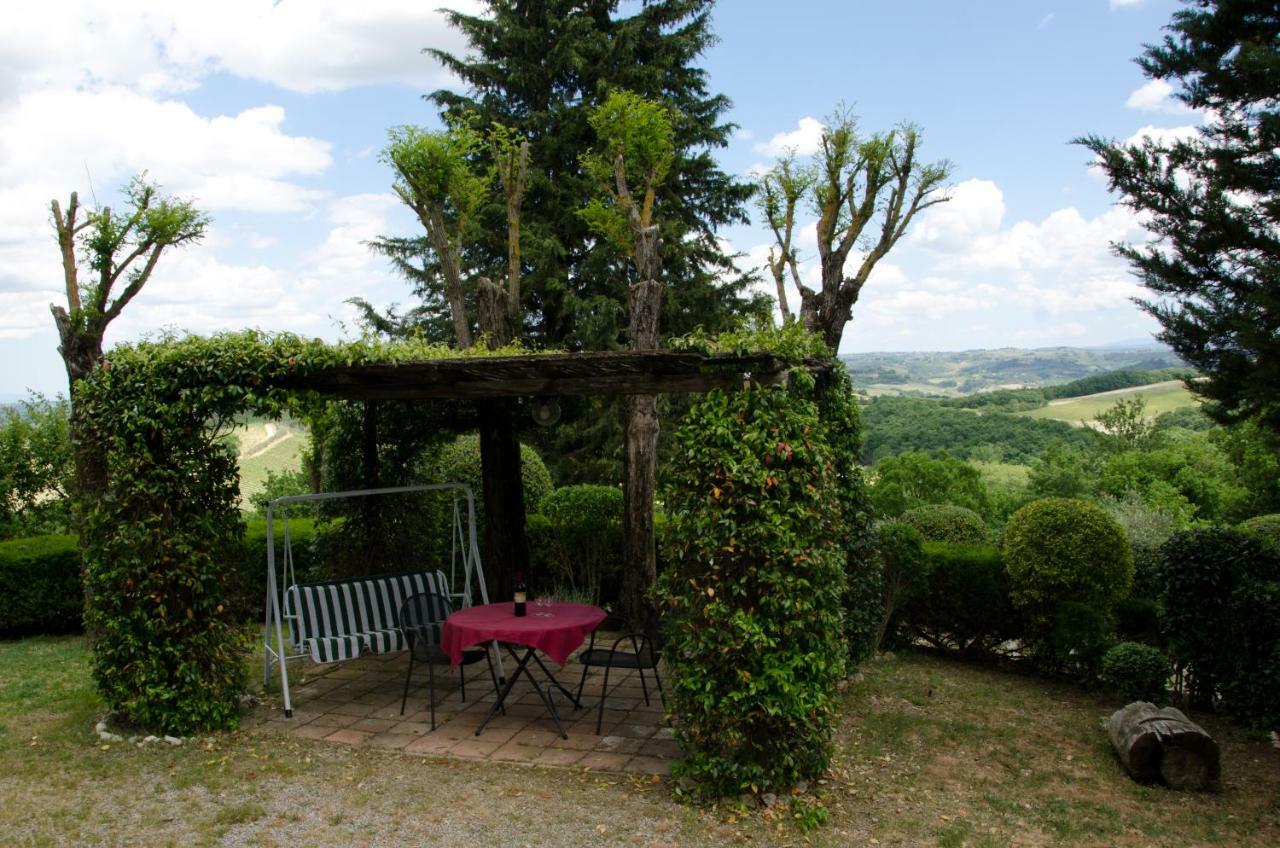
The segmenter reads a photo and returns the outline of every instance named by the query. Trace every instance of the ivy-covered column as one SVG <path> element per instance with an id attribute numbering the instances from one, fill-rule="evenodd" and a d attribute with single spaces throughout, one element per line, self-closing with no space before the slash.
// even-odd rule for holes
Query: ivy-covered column
<path id="1" fill-rule="evenodd" d="M 831 449 L 813 397 L 813 377 L 802 370 L 793 375 L 791 386 L 755 387 L 732 393 L 714 392 L 696 402 L 677 431 L 665 499 L 670 567 L 660 584 L 670 638 L 665 656 L 670 664 L 677 738 L 687 756 L 676 769 L 709 796 L 782 790 L 823 773 L 829 761 L 836 684 L 846 669 L 846 652 L 841 629 L 845 560 L 840 498 Z"/>

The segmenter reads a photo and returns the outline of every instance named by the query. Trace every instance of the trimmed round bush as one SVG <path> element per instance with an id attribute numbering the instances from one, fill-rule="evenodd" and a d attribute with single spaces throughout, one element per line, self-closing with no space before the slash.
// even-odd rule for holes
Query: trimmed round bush
<path id="1" fill-rule="evenodd" d="M 469 484 L 475 493 L 478 520 L 483 521 L 483 494 L 479 437 L 476 433 L 458 437 L 450 444 L 441 447 L 435 455 L 427 458 L 422 467 L 424 482 L 436 483 L 457 482 Z M 535 448 L 521 443 L 522 475 L 526 513 L 540 512 L 542 500 L 553 490 L 553 482 L 549 471 Z"/>
<path id="2" fill-rule="evenodd" d="M 1131 589 L 1134 570 L 1131 548 L 1120 526 L 1099 506 L 1077 499 L 1050 498 L 1032 502 L 1012 515 L 1005 532 L 1004 561 L 1010 580 L 1010 599 L 1024 614 L 1033 651 L 1052 664 L 1083 663 L 1089 671 L 1104 642 L 1111 610 Z"/>
<path id="3" fill-rule="evenodd" d="M 1148 645 L 1132 642 L 1121 642 L 1107 651 L 1102 660 L 1102 680 L 1127 701 L 1158 701 L 1163 697 L 1167 683 L 1172 673 L 1171 665 L 1167 657 L 1159 650 Z"/>
<path id="4" fill-rule="evenodd" d="M 1262 542 L 1280 554 L 1280 513 L 1253 517 L 1240 523 L 1237 527 L 1239 531 L 1255 538 Z"/>
<path id="5" fill-rule="evenodd" d="M 1174 660 L 1186 668 L 1193 700 L 1200 705 L 1218 704 L 1222 709 L 1244 723 L 1266 731 L 1280 725 L 1280 615 L 1280 556 L 1254 537 L 1233 530 L 1213 528 L 1178 533 L 1163 546 L 1159 579 L 1164 610 L 1164 628 Z"/>
<path id="6" fill-rule="evenodd" d="M 910 635 L 923 639 L 935 648 L 954 651 L 971 656 L 984 656 L 1018 633 L 1017 616 L 1008 597 L 1008 579 L 999 550 L 994 547 L 925 542 L 923 549 L 928 560 L 926 586 L 908 599 L 901 611 L 902 622 Z"/>
<path id="7" fill-rule="evenodd" d="M 987 526 L 979 514 L 968 508 L 947 504 L 933 504 L 915 508 L 902 514 L 898 520 L 915 528 L 925 541 L 980 545 L 987 541 L 988 533 Z"/>
<path id="8" fill-rule="evenodd" d="M 899 606 L 912 597 L 924 591 L 927 585 L 928 562 L 923 549 L 923 540 L 920 533 L 908 524 L 900 522 L 884 522 L 877 528 L 876 543 L 882 566 L 882 613 L 873 648 L 878 651 L 892 637 L 896 625 L 895 614 Z"/>
<path id="9" fill-rule="evenodd" d="M 1128 542 L 1120 526 L 1097 505 L 1077 499 L 1050 498 L 1032 502 L 1013 515 L 1006 528 L 1004 554 L 1005 566 L 1011 580 L 1011 597 L 1016 605 L 1033 614 L 1050 615 L 1064 602 L 1082 603 L 1108 609 L 1130 592 L 1133 576 L 1133 562 Z"/>

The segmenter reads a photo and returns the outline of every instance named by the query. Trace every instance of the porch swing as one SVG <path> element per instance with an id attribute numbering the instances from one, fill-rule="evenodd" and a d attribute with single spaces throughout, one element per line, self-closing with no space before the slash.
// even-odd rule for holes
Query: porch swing
<path id="1" fill-rule="evenodd" d="M 489 603 L 478 547 L 473 490 L 460 482 L 286 496 L 270 501 L 267 506 L 267 570 L 264 633 L 264 686 L 278 665 L 285 717 L 293 716 L 287 661 L 307 657 L 319 664 L 355 659 L 363 653 L 388 653 L 408 648 L 396 617 L 405 599 L 417 594 L 432 594 L 449 598 L 457 609 L 470 607 L 477 596 L 480 603 Z M 342 499 L 425 492 L 447 492 L 451 501 L 451 546 L 449 575 L 442 570 L 418 570 L 303 583 L 297 583 L 288 515 L 290 505 Z M 275 539 L 277 513 L 283 530 L 283 564 L 277 569 Z M 286 649 L 285 625 L 289 631 Z M 501 656 L 496 659 L 501 674 Z"/>

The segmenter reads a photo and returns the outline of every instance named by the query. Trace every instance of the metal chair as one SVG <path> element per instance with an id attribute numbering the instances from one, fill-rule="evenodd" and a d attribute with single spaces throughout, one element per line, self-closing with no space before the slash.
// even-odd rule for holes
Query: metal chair
<path id="1" fill-rule="evenodd" d="M 592 632 L 588 646 L 577 657 L 584 667 L 576 699 L 580 701 L 589 668 L 605 668 L 601 692 L 596 731 L 597 735 L 601 733 L 604 706 L 608 691 L 609 674 L 613 667 L 638 670 L 646 706 L 650 703 L 648 688 L 645 678 L 645 670 L 651 670 L 661 700 L 665 708 L 665 696 L 658 670 L 663 641 L 657 616 L 650 610 L 642 631 L 628 631 L 624 620 L 616 616 L 609 616 Z M 595 648 L 596 633 L 601 630 L 624 633 L 608 648 Z M 630 643 L 630 650 L 619 650 L 625 641 Z"/>
<path id="2" fill-rule="evenodd" d="M 405 638 L 410 657 L 400 715 L 404 714 L 415 661 L 427 664 L 429 671 L 428 687 L 431 718 L 431 730 L 435 731 L 434 665 L 450 665 L 450 660 L 440 647 L 444 622 L 453 611 L 447 596 L 430 591 L 409 596 L 401 606 L 397 618 L 398 626 Z M 500 690 L 488 648 L 464 650 L 459 670 L 461 698 L 465 703 L 465 667 L 483 660 L 487 661 L 496 694 Z"/>

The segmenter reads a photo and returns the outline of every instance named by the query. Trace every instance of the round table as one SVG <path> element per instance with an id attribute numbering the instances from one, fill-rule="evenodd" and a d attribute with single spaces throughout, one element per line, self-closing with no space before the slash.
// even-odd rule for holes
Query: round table
<path id="1" fill-rule="evenodd" d="M 475 732 L 477 736 L 503 705 L 520 675 L 524 674 L 542 698 L 563 738 L 567 738 L 549 691 L 540 686 L 528 668 L 530 661 L 536 662 L 550 682 L 570 699 L 577 709 L 579 705 L 573 694 L 563 687 L 537 656 L 539 650 L 563 668 L 570 655 L 606 617 L 605 610 L 590 605 L 557 602 L 547 609 L 528 604 L 528 614 L 522 617 L 514 616 L 514 603 L 506 602 L 471 607 L 452 613 L 444 623 L 440 647 L 454 666 L 459 665 L 465 648 L 489 642 L 502 643 L 516 662 L 516 668 L 487 715 Z M 527 647 L 523 657 L 514 650 L 515 645 Z"/>

